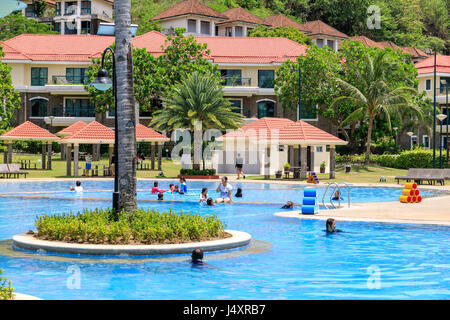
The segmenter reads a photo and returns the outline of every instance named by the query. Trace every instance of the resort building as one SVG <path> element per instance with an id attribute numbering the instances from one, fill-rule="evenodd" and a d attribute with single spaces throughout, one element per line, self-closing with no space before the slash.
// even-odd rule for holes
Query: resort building
<path id="1" fill-rule="evenodd" d="M 55 30 L 64 35 L 96 34 L 101 23 L 113 23 L 113 8 L 114 0 L 74 0 L 70 1 L 58 0 L 46 0 L 47 7 L 44 13 L 41 15 L 36 12 L 34 1 L 30 0 L 26 0 L 27 8 L 23 10 L 23 14 L 27 17 L 37 19 L 39 22 L 53 25 Z"/>
<path id="2" fill-rule="evenodd" d="M 268 17 L 264 20 L 265 22 L 273 27 L 293 27 L 301 31 L 306 34 L 310 34 L 311 32 L 303 25 L 293 20 L 282 14 L 276 14 L 278 15 L 273 15 Z"/>
<path id="3" fill-rule="evenodd" d="M 239 7 L 234 7 L 221 13 L 229 19 L 222 22 L 217 23 L 216 30 L 216 36 L 236 37 L 246 37 L 249 31 L 255 28 L 259 25 L 270 26 L 270 25 L 255 15 L 244 9 Z"/>
<path id="4" fill-rule="evenodd" d="M 22 104 L 16 118 L 18 124 L 29 120 L 41 126 L 65 127 L 81 120 L 87 122 L 95 120 L 113 128 L 113 113 L 99 114 L 95 112 L 95 107 L 90 101 L 85 87 L 87 70 L 93 57 L 99 57 L 102 51 L 114 42 L 114 37 L 85 35 L 72 36 L 66 35 L 21 35 L 1 43 L 4 48 L 5 56 L 1 59 L 12 68 L 11 74 L 14 87 L 20 92 Z M 241 113 L 250 122 L 262 117 L 284 117 L 296 120 L 296 113 L 282 107 L 281 103 L 277 100 L 274 88 L 274 80 L 276 71 L 285 60 L 294 60 L 306 51 L 306 46 L 283 38 L 195 37 L 197 42 L 206 43 L 210 52 L 208 59 L 218 66 L 223 79 L 225 96 L 232 102 L 235 111 Z M 154 55 L 159 55 L 163 52 L 161 46 L 165 45 L 166 35 L 153 31 L 132 39 L 135 48 L 145 48 Z M 142 111 L 140 117 L 141 123 L 148 124 L 151 118 Z M 315 124 L 320 124 L 316 115 L 307 120 Z"/>
<path id="5" fill-rule="evenodd" d="M 303 28 L 309 31 L 308 36 L 312 38 L 313 43 L 317 45 L 320 48 L 324 46 L 327 46 L 338 52 L 339 44 L 348 38 L 350 38 L 347 35 L 341 32 L 325 23 L 320 20 L 315 20 L 302 24 Z"/>

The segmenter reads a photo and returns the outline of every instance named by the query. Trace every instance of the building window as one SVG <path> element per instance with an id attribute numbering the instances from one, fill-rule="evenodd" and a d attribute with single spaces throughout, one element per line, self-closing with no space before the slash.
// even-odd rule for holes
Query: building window
<path id="1" fill-rule="evenodd" d="M 75 20 L 67 22 L 64 23 L 65 26 L 64 31 L 66 35 L 75 34 L 77 34 L 77 25 Z"/>
<path id="2" fill-rule="evenodd" d="M 317 110 L 318 106 L 316 105 L 306 105 L 302 104 L 300 111 L 300 119 L 303 120 L 317 120 Z"/>
<path id="3" fill-rule="evenodd" d="M 89 21 L 81 21 L 81 34 L 90 34 L 91 32 L 91 22 Z"/>
<path id="4" fill-rule="evenodd" d="M 206 21 L 201 21 L 201 34 L 211 35 L 210 34 L 210 22 Z"/>
<path id="5" fill-rule="evenodd" d="M 89 99 L 75 99 L 69 98 L 71 99 L 66 99 L 65 103 L 65 116 L 68 117 L 95 117 L 95 109 L 93 105 L 91 103 Z"/>
<path id="6" fill-rule="evenodd" d="M 414 135 L 410 137 L 410 147 L 411 149 L 417 147 L 417 145 L 418 141 L 417 136 Z"/>
<path id="7" fill-rule="evenodd" d="M 190 19 L 188 19 L 188 29 L 187 31 L 191 33 L 196 33 L 196 20 Z"/>
<path id="8" fill-rule="evenodd" d="M 426 82 L 425 89 L 426 91 L 430 91 L 431 89 L 431 79 L 427 79 Z"/>
<path id="9" fill-rule="evenodd" d="M 66 68 L 66 79 L 68 83 L 73 84 L 84 84 L 87 80 L 87 76 L 86 74 L 88 69 L 86 68 Z"/>
<path id="10" fill-rule="evenodd" d="M 275 117 L 275 103 L 272 101 L 264 100 L 266 101 L 261 101 L 257 103 L 258 111 L 258 118 L 269 117 Z"/>
<path id="11" fill-rule="evenodd" d="M 48 68 L 31 68 L 31 86 L 45 86 L 45 85 L 48 81 Z"/>
<path id="12" fill-rule="evenodd" d="M 232 27 L 226 27 L 225 30 L 225 36 L 228 37 L 232 37 Z"/>
<path id="13" fill-rule="evenodd" d="M 446 81 L 445 82 L 445 84 L 443 84 L 441 83 L 440 88 L 440 94 L 445 94 L 446 92 L 446 86 L 448 86 L 450 92 L 450 77 L 440 77 L 441 82 L 442 80 Z"/>
<path id="14" fill-rule="evenodd" d="M 258 84 L 259 88 L 274 88 L 274 77 L 275 73 L 274 70 L 258 70 Z"/>
<path id="15" fill-rule="evenodd" d="M 316 152 L 323 152 L 323 146 L 316 146 Z"/>
<path id="16" fill-rule="evenodd" d="M 91 1 L 82 1 L 81 4 L 81 15 L 90 15 L 91 13 Z"/>
<path id="17" fill-rule="evenodd" d="M 323 46 L 324 42 L 323 39 L 316 39 L 316 44 L 318 48 L 324 47 Z"/>
<path id="18" fill-rule="evenodd" d="M 242 37 L 243 35 L 243 27 L 239 26 L 236 26 L 235 29 L 235 37 Z"/>
<path id="19" fill-rule="evenodd" d="M 61 14 L 61 8 L 62 4 L 61 2 L 57 2 L 56 5 L 55 17 L 56 16 L 60 16 Z"/>
<path id="20" fill-rule="evenodd" d="M 54 30 L 60 33 L 61 31 L 61 22 L 55 22 L 54 26 Z"/>
<path id="21" fill-rule="evenodd" d="M 228 101 L 230 101 L 232 106 L 231 108 L 233 112 L 240 114 L 242 114 L 242 100 L 240 99 L 231 99 Z"/>
<path id="22" fill-rule="evenodd" d="M 327 40 L 327 46 L 332 49 L 334 50 L 334 41 L 332 40 Z"/>
<path id="23" fill-rule="evenodd" d="M 45 99 L 41 99 L 37 98 L 30 101 L 31 107 L 31 117 L 43 117 L 47 116 L 48 108 L 48 101 Z"/>
<path id="24" fill-rule="evenodd" d="M 66 2 L 65 5 L 65 10 L 64 14 L 67 15 L 72 15 L 76 14 L 77 10 L 77 2 L 75 1 L 71 1 L 73 2 Z"/>
<path id="25" fill-rule="evenodd" d="M 223 85 L 226 86 L 230 86 L 241 85 L 242 83 L 242 77 L 241 72 L 243 72 L 239 69 L 223 69 L 221 70 L 220 71 Z"/>
<path id="26" fill-rule="evenodd" d="M 29 4 L 28 4 L 25 10 L 25 16 L 28 17 L 35 17 L 34 8 L 34 7 L 33 3 Z"/>
<path id="27" fill-rule="evenodd" d="M 218 36 L 219 34 L 219 27 L 217 26 L 215 26 L 215 35 Z"/>
<path id="28" fill-rule="evenodd" d="M 425 148 L 429 149 L 430 147 L 430 140 L 428 135 L 424 135 L 423 138 L 423 144 L 424 148 Z"/>

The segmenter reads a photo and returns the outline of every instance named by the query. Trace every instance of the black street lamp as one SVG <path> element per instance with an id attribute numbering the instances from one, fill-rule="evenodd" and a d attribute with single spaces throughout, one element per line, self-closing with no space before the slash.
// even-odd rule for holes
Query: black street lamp
<path id="1" fill-rule="evenodd" d="M 447 81 L 449 80 L 442 80 L 441 78 L 441 85 L 445 85 L 446 91 L 446 120 L 447 118 L 446 125 L 446 160 L 447 164 L 446 165 L 447 169 L 449 166 L 449 122 L 450 118 L 449 116 L 448 97 L 448 89 L 450 84 Z"/>
<path id="2" fill-rule="evenodd" d="M 440 155 L 440 162 L 439 160 L 440 165 L 440 169 L 442 169 L 442 150 L 443 146 L 442 141 L 442 125 L 443 121 L 448 117 L 444 114 L 439 114 L 435 117 L 440 121 L 440 130 L 439 139 L 440 143 L 439 144 L 440 148 L 440 152 L 439 157 Z"/>
<path id="3" fill-rule="evenodd" d="M 113 209 L 117 212 L 119 207 L 119 195 L 118 164 L 119 153 L 118 150 L 118 123 L 117 100 L 117 86 L 115 66 L 115 54 L 114 50 L 110 46 L 103 51 L 102 57 L 101 68 L 98 72 L 97 78 L 90 85 L 94 86 L 97 90 L 104 91 L 108 90 L 112 87 L 114 99 L 115 111 L 115 136 L 114 155 L 115 153 L 114 162 L 115 169 L 114 180 L 113 205 Z M 113 79 L 111 80 L 108 75 L 108 71 L 104 67 L 104 60 L 106 55 L 108 51 L 111 52 L 112 56 L 113 65 L 112 69 L 113 69 L 112 73 Z"/>
<path id="4" fill-rule="evenodd" d="M 434 52 L 434 84 L 433 88 L 434 94 L 434 100 L 433 105 L 434 103 L 433 116 L 433 168 L 436 168 L 436 49 Z"/>

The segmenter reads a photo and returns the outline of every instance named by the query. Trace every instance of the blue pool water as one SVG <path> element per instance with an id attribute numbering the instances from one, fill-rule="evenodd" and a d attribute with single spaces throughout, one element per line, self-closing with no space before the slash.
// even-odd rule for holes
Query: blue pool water
<path id="1" fill-rule="evenodd" d="M 249 232 L 258 241 L 246 248 L 206 254 L 207 265 L 195 268 L 190 264 L 189 255 L 177 255 L 166 257 L 102 257 L 106 260 L 84 259 L 91 258 L 71 255 L 62 256 L 11 250 L 6 240 L 17 234 L 34 228 L 35 215 L 110 206 L 110 201 L 88 199 L 110 198 L 112 188 L 112 180 L 82 182 L 88 191 L 74 199 L 74 194 L 65 192 L 72 183 L 62 181 L 53 183 L 0 183 L 0 267 L 12 282 L 17 291 L 47 299 L 447 299 L 450 295 L 450 227 L 338 221 L 338 227 L 346 232 L 326 236 L 323 221 L 282 218 L 273 216 L 280 206 L 268 204 L 289 201 L 301 202 L 302 189 L 297 186 L 242 183 L 244 191 L 242 202 L 267 202 L 259 205 L 240 203 L 203 208 L 194 202 L 158 202 L 140 201 L 138 206 L 148 208 L 184 210 L 203 214 L 216 213 L 225 223 L 227 228 Z M 351 188 L 352 202 L 369 202 L 397 200 L 401 190 L 393 188 Z M 215 197 L 214 183 L 188 182 L 189 196 L 174 195 L 174 200 L 198 200 L 199 188 L 205 185 L 210 188 L 210 195 Z M 73 286 L 73 270 L 80 270 L 80 290 Z M 139 181 L 138 190 L 149 190 L 151 181 Z M 150 199 L 154 196 L 145 191 L 138 191 L 139 199 Z M 57 196 L 57 199 L 39 198 L 40 195 Z M 165 188 L 169 182 L 161 182 L 160 187 Z M 28 197 L 13 197 L 14 193 Z M 424 196 L 432 195 L 421 191 Z"/>

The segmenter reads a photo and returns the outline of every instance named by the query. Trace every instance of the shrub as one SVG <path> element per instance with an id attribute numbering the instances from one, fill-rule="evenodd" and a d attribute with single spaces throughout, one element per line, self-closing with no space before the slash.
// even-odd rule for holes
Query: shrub
<path id="1" fill-rule="evenodd" d="M 201 176 L 212 176 L 216 175 L 216 170 L 214 169 L 195 170 L 193 170 L 195 169 L 181 169 L 180 171 L 180 175 L 184 175 Z"/>
<path id="2" fill-rule="evenodd" d="M 86 210 L 82 213 L 73 214 L 49 215 L 38 216 L 35 222 L 38 232 L 38 237 L 44 239 L 71 242 L 124 244 L 129 243 L 155 244 L 160 243 L 172 243 L 200 241 L 216 238 L 224 236 L 223 223 L 214 215 L 200 216 L 202 215 L 181 212 L 176 214 L 171 210 L 160 213 L 155 210 L 145 210 L 141 209 L 129 214 L 122 211 L 117 217 L 111 209 L 97 209 L 93 210 Z"/>
<path id="3" fill-rule="evenodd" d="M 12 300 L 13 298 L 13 293 L 14 289 L 11 285 L 11 281 L 8 280 L 8 279 L 1 277 L 2 271 L 0 268 L 0 300 Z"/>

